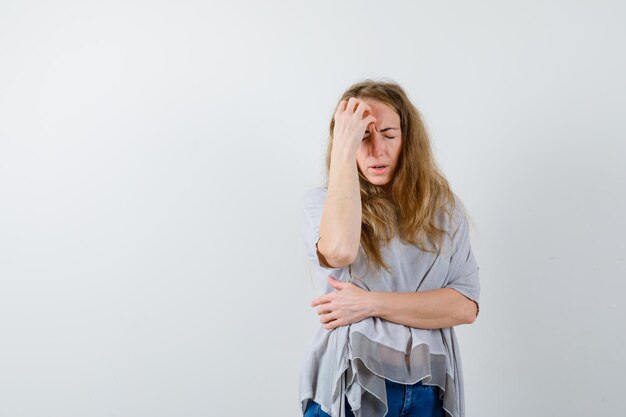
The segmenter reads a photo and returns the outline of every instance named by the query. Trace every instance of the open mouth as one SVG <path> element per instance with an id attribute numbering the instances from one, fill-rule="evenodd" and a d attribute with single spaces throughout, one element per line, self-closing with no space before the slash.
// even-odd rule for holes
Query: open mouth
<path id="1" fill-rule="evenodd" d="M 387 169 L 388 166 L 386 165 L 379 165 L 377 166 L 371 166 L 370 169 L 374 174 L 380 175 L 385 173 Z"/>

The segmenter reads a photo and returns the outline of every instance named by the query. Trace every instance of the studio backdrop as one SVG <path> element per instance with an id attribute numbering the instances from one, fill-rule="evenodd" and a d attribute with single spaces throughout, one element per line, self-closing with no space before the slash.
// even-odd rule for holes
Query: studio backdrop
<path id="1" fill-rule="evenodd" d="M 0 6 L 0 417 L 299 416 L 298 374 L 306 349 L 321 324 L 309 302 L 323 291 L 312 275 L 300 228 L 302 194 L 323 183 L 329 124 L 342 91 L 361 79 L 390 80 L 401 84 L 424 118 L 439 166 L 470 213 L 472 249 L 480 268 L 481 312 L 475 324 L 456 326 L 462 356 L 467 417 L 494 417 L 619 415 L 623 411 L 626 269 L 626 164 L 625 5 L 618 1 L 541 2 L 277 1 L 1 1 Z"/>

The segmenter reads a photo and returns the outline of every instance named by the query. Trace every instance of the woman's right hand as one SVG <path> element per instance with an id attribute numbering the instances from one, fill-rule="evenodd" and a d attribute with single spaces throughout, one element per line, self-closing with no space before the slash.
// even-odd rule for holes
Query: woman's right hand
<path id="1" fill-rule="evenodd" d="M 341 100 L 334 115 L 333 142 L 333 151 L 341 151 L 348 152 L 355 156 L 358 148 L 369 125 L 375 121 L 371 111 L 371 107 L 364 101 L 351 96 L 348 100 Z"/>

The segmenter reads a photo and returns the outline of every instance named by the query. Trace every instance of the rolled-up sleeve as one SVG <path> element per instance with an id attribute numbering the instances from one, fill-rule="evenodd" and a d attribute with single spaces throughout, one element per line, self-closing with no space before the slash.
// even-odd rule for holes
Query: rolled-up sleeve
<path id="1" fill-rule="evenodd" d="M 311 261 L 312 269 L 316 281 L 320 283 L 327 293 L 335 289 L 327 283 L 328 274 L 336 279 L 342 281 L 350 281 L 348 267 L 335 268 L 323 266 L 317 254 L 317 244 L 320 238 L 320 230 L 321 218 L 326 195 L 326 188 L 318 187 L 306 192 L 302 197 L 302 209 L 301 213 L 302 217 L 301 221 L 302 231 L 306 252 Z"/>
<path id="2" fill-rule="evenodd" d="M 471 247 L 469 232 L 469 224 L 467 218 L 463 212 L 455 209 L 457 221 L 459 225 L 452 237 L 452 251 L 448 273 L 445 282 L 444 287 L 449 288 L 453 288 L 468 298 L 474 301 L 479 309 L 480 288 L 479 273 L 479 269 Z"/>

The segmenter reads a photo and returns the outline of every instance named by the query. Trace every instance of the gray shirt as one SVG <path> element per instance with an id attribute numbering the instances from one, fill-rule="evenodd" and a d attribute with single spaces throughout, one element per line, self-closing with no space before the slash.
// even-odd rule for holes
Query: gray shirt
<path id="1" fill-rule="evenodd" d="M 359 322 L 329 330 L 321 324 L 306 354 L 300 370 L 299 400 L 304 414 L 309 399 L 319 403 L 322 410 L 334 417 L 345 417 L 345 395 L 356 417 L 383 417 L 388 411 L 384 378 L 403 384 L 414 384 L 421 380 L 423 384 L 437 386 L 445 411 L 453 417 L 464 417 L 464 396 L 461 358 L 454 328 L 428 329 L 413 328 L 374 317 L 369 317 Z M 470 244 L 468 223 L 455 193 L 456 206 L 452 220 L 441 214 L 439 220 L 453 237 L 445 236 L 441 250 L 435 254 L 420 250 L 417 246 L 395 237 L 389 247 L 381 246 L 381 255 L 390 268 L 390 272 L 373 267 L 366 273 L 365 254 L 361 246 L 356 260 L 349 266 L 340 268 L 328 268 L 320 265 L 315 246 L 320 236 L 320 222 L 327 189 L 318 186 L 303 194 L 302 229 L 307 253 L 311 260 L 314 279 L 322 285 L 326 294 L 335 290 L 327 281 L 328 275 L 371 291 L 414 292 L 447 287 L 455 289 L 478 304 L 480 291 L 479 272 Z"/>

